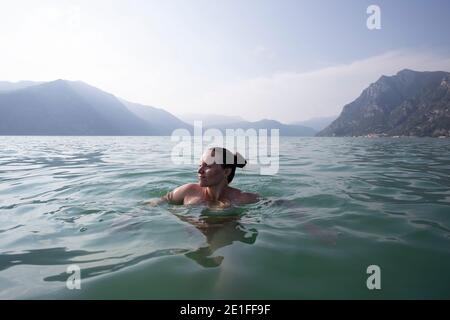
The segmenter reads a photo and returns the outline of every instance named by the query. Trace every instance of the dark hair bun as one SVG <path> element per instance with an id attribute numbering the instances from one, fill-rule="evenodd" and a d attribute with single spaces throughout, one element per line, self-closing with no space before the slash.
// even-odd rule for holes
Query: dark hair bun
<path id="1" fill-rule="evenodd" d="M 247 163 L 247 162 L 243 156 L 239 153 L 237 151 L 234 155 L 234 158 L 235 166 L 239 168 L 244 168 Z"/>

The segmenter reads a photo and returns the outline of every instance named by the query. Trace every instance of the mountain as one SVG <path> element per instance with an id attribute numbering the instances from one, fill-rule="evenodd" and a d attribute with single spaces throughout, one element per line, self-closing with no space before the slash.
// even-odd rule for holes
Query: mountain
<path id="1" fill-rule="evenodd" d="M 304 121 L 297 121 L 290 124 L 296 125 L 300 125 L 312 128 L 317 131 L 323 130 L 325 128 L 334 121 L 337 117 L 337 114 L 336 116 L 312 118 Z"/>
<path id="2" fill-rule="evenodd" d="M 181 128 L 189 130 L 191 132 L 193 132 L 193 127 L 190 125 L 182 121 L 170 113 L 162 109 L 131 102 L 122 99 L 119 100 L 126 106 L 128 110 L 132 112 L 139 117 L 147 122 L 155 131 L 159 135 L 172 135 L 173 130 Z"/>
<path id="3" fill-rule="evenodd" d="M 194 121 L 202 121 L 202 125 L 205 127 L 223 126 L 232 123 L 242 122 L 247 121 L 241 117 L 235 116 L 228 116 L 216 114 L 196 114 L 193 113 L 189 114 L 185 114 L 178 117 L 188 123 L 192 125 L 194 124 Z"/>
<path id="4" fill-rule="evenodd" d="M 0 82 L 4 91 L 0 91 L 0 135 L 171 135 L 173 130 L 181 128 L 193 132 L 193 126 L 179 119 L 165 110 L 127 101 L 80 81 L 69 81 L 60 79 L 52 82 L 39 83 L 24 81 L 18 83 Z M 311 136 L 315 133 L 314 129 L 299 125 L 288 125 L 272 120 L 263 120 L 255 122 L 248 122 L 239 117 L 235 117 L 216 115 L 191 115 L 191 120 L 203 120 L 203 128 L 218 128 L 223 130 L 228 129 L 280 129 L 280 135 L 291 136 Z"/>
<path id="5" fill-rule="evenodd" d="M 405 69 L 392 76 L 383 76 L 364 90 L 356 100 L 345 106 L 339 117 L 326 128 L 316 135 L 321 136 L 357 136 L 373 134 L 395 136 L 399 135 L 412 136 L 449 136 L 450 126 L 450 73 L 441 71 L 429 72 L 421 72 Z"/>
<path id="6" fill-rule="evenodd" d="M 43 82 L 26 81 L 12 82 L 4 81 L 0 81 L 0 93 L 3 92 L 16 90 L 21 89 L 40 84 L 45 83 Z"/>
<path id="7" fill-rule="evenodd" d="M 58 80 L 27 87 L 21 89 L 0 93 L 0 135 L 150 135 L 157 134 L 158 130 L 154 129 L 146 122 L 131 112 L 114 96 L 82 82 L 76 81 Z"/>
<path id="8" fill-rule="evenodd" d="M 299 125 L 291 125 L 283 124 L 274 120 L 265 119 L 258 121 L 254 122 L 244 121 L 218 126 L 213 126 L 223 132 L 227 129 L 242 129 L 244 130 L 253 129 L 257 130 L 262 129 L 267 129 L 270 135 L 270 129 L 279 129 L 279 136 L 313 136 L 317 131 L 311 128 Z"/>
<path id="9" fill-rule="evenodd" d="M 221 130 L 224 134 L 226 129 L 242 129 L 244 130 L 253 129 L 257 130 L 262 129 L 279 129 L 280 136 L 312 136 L 318 131 L 308 127 L 295 124 L 284 124 L 274 120 L 265 119 L 254 122 L 247 121 L 238 116 L 228 116 L 216 114 L 186 114 L 179 117 L 187 123 L 193 124 L 196 121 L 202 121 L 202 127 L 205 129 L 211 128 L 211 129 L 215 128 Z M 269 130 L 268 134 L 270 134 Z"/>

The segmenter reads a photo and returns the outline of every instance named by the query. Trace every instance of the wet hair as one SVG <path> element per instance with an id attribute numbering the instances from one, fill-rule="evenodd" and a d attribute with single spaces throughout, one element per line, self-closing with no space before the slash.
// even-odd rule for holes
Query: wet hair
<path id="1" fill-rule="evenodd" d="M 231 183 L 234 177 L 236 168 L 243 168 L 248 163 L 245 159 L 239 152 L 233 153 L 227 149 L 218 147 L 214 147 L 209 149 L 211 152 L 211 156 L 215 158 L 215 163 L 220 164 L 224 169 L 231 168 L 231 171 L 227 178 L 228 183 Z"/>

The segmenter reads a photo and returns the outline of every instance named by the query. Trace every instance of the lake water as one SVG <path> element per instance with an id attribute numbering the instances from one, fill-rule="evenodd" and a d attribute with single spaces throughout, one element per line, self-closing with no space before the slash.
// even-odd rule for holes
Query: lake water
<path id="1" fill-rule="evenodd" d="M 450 298 L 450 139 L 412 138 L 280 138 L 280 167 L 277 175 L 261 176 L 256 165 L 238 171 L 232 185 L 243 190 L 260 193 L 264 198 L 259 203 L 220 211 L 202 207 L 189 208 L 166 204 L 156 207 L 145 206 L 144 201 L 161 195 L 181 184 L 196 181 L 196 164 L 179 166 L 172 163 L 170 155 L 173 144 L 168 137 L 0 137 L 0 298 L 66 299 L 131 298 L 167 299 L 229 299 L 390 298 Z M 69 265 L 78 265 L 81 271 L 81 290 L 66 288 Z M 370 264 L 380 267 L 381 290 L 369 290 L 366 284 Z"/>

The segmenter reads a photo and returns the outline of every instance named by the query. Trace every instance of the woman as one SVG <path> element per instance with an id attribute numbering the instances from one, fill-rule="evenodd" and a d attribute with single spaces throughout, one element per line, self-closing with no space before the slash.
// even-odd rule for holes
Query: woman
<path id="1" fill-rule="evenodd" d="M 227 207 L 233 205 L 239 205 L 257 202 L 259 199 L 259 195 L 254 193 L 244 192 L 229 186 L 234 177 L 236 168 L 243 168 L 247 162 L 239 153 L 234 154 L 223 148 L 215 147 L 206 150 L 202 156 L 198 171 L 197 170 L 199 183 L 192 183 L 186 184 L 177 188 L 165 195 L 162 199 L 170 203 L 177 204 L 191 205 L 198 204 L 206 204 L 219 207 Z"/>

